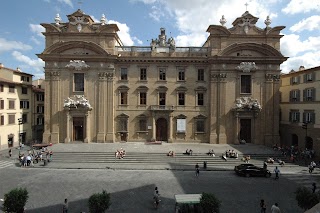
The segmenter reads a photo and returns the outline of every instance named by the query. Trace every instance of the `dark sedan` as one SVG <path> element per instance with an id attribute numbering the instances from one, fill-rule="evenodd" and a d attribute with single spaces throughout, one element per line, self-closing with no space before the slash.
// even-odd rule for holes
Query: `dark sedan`
<path id="1" fill-rule="evenodd" d="M 266 170 L 260 167 L 258 167 L 252 164 L 241 164 L 237 166 L 236 165 L 234 169 L 237 174 L 240 175 L 248 177 L 253 176 L 257 176 L 270 177 L 271 175 L 270 171 L 268 170 Z"/>

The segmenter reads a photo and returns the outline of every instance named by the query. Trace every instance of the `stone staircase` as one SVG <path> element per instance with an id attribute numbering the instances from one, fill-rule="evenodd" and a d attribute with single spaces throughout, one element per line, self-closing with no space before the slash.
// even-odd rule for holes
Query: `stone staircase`
<path id="1" fill-rule="evenodd" d="M 228 170 L 232 169 L 237 165 L 244 162 L 240 161 L 245 154 L 240 154 L 238 159 L 230 158 L 225 162 L 221 157 L 223 153 L 218 153 L 215 158 L 204 153 L 202 154 L 197 153 L 191 156 L 178 153 L 173 158 L 166 155 L 168 153 L 156 153 L 134 152 L 127 153 L 127 155 L 122 159 L 116 159 L 114 152 L 55 152 L 53 156 L 53 161 L 48 164 L 48 167 L 59 168 L 98 168 L 121 169 L 161 169 L 184 170 L 193 170 L 197 162 L 202 169 L 205 161 L 207 164 L 207 170 Z M 287 162 L 289 161 L 279 154 L 274 154 L 270 156 L 270 154 L 249 154 L 251 157 L 250 163 L 262 167 L 263 161 L 269 157 L 279 158 Z M 286 163 L 286 167 L 296 167 L 297 165 L 289 163 Z M 278 163 L 268 165 L 271 167 L 278 165 Z"/>

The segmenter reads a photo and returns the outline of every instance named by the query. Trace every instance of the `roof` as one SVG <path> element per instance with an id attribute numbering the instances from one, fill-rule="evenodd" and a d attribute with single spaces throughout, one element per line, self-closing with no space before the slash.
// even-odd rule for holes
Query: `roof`
<path id="1" fill-rule="evenodd" d="M 179 194 L 175 195 L 176 204 L 177 203 L 184 204 L 182 203 L 191 204 L 200 203 L 200 201 L 202 194 Z"/>
<path id="2" fill-rule="evenodd" d="M 27 84 L 19 82 L 16 82 L 2 78 L 0 76 L 0 82 L 5 83 L 19 85 L 31 86 L 31 84 Z"/>
<path id="3" fill-rule="evenodd" d="M 300 74 L 304 72 L 315 71 L 320 71 L 320 66 L 315 67 L 306 69 L 305 69 L 294 71 L 295 70 L 288 72 L 290 73 L 283 73 L 282 72 L 281 77 L 284 77 L 292 75 L 296 75 L 297 73 Z"/>
<path id="4" fill-rule="evenodd" d="M 13 69 L 5 67 L 3 67 L 1 68 L 0 69 L 5 69 L 11 71 L 15 73 L 22 74 L 32 76 L 34 75 L 27 73 Z"/>

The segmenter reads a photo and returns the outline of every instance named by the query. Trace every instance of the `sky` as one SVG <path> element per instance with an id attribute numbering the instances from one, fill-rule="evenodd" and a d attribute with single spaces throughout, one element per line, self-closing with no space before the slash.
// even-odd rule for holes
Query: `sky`
<path id="1" fill-rule="evenodd" d="M 67 22 L 67 15 L 71 14 L 78 9 L 91 16 L 96 22 L 100 22 L 101 15 L 105 14 L 108 23 L 116 23 L 120 29 L 119 36 L 125 46 L 149 46 L 151 39 L 156 39 L 162 26 L 166 29 L 166 34 L 174 38 L 177 46 L 202 46 L 208 36 L 207 29 L 209 25 L 220 25 L 219 21 L 223 14 L 227 21 L 226 28 L 232 27 L 232 22 L 246 11 L 259 18 L 256 26 L 265 28 L 264 21 L 268 15 L 272 21 L 270 27 L 281 26 L 287 27 L 281 33 L 281 53 L 289 59 L 281 65 L 282 72 L 287 73 L 291 70 L 297 70 L 301 65 L 307 68 L 320 66 L 320 0 L 199 0 L 1 0 L 0 23 L 0 61 L 5 67 L 13 69 L 19 68 L 23 71 L 34 75 L 34 79 L 44 78 L 44 62 L 35 55 L 44 52 L 45 39 L 42 33 L 44 29 L 39 23 L 54 23 L 54 19 L 58 13 L 63 22 Z"/>

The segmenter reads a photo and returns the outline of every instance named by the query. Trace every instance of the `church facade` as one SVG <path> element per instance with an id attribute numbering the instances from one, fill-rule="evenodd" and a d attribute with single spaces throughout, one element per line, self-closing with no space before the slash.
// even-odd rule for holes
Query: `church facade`
<path id="1" fill-rule="evenodd" d="M 161 141 L 176 143 L 182 142 L 222 144 L 236 144 L 242 141 L 249 143 L 268 145 L 279 142 L 279 86 L 280 64 L 287 59 L 280 53 L 280 32 L 284 26 L 270 27 L 271 21 L 268 17 L 265 21 L 266 27 L 262 29 L 256 26 L 257 19 L 247 11 L 233 22 L 231 28 L 225 27 L 226 19 L 222 17 L 219 25 L 210 25 L 207 30 L 209 36 L 201 47 L 177 47 L 173 37 L 167 38 L 165 28 L 161 28 L 158 37 L 152 40 L 150 46 L 124 46 L 117 33 L 119 30 L 116 24 L 107 24 L 104 14 L 98 23 L 79 9 L 72 14 L 67 16 L 68 22 L 62 22 L 58 14 L 54 23 L 44 23 L 46 43 L 45 50 L 37 56 L 45 61 L 45 122 L 43 138 L 44 143 L 67 143 L 75 141 L 106 143 L 123 141 L 138 142 Z"/>

